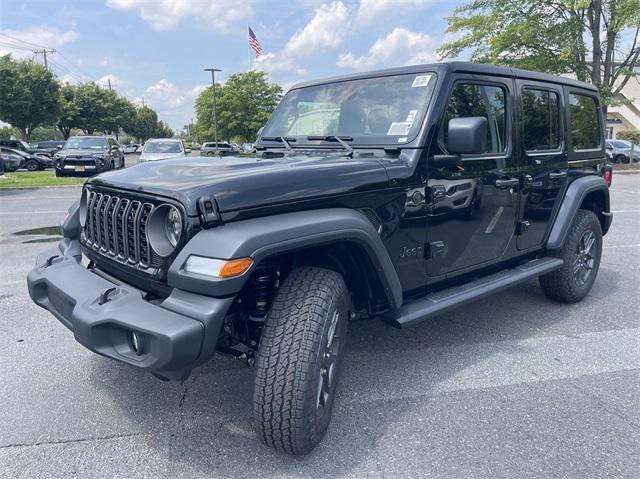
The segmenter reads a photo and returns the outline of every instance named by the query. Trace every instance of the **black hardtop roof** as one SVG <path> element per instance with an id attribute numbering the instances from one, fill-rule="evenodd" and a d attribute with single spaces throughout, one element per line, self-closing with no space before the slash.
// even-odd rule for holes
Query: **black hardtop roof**
<path id="1" fill-rule="evenodd" d="M 444 73 L 446 71 L 490 75 L 524 79 L 572 86 L 593 91 L 598 91 L 596 87 L 587 83 L 560 76 L 539 72 L 492 65 L 455 61 L 451 62 L 415 65 L 357 73 L 323 79 L 304 82 L 294 85 L 291 90 L 299 88 L 337 82 L 381 76 L 386 76 L 417 73 L 432 71 Z"/>

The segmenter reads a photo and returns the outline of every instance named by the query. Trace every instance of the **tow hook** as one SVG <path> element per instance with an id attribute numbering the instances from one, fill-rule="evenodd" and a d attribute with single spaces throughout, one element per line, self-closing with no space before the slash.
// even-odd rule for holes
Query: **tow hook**
<path id="1" fill-rule="evenodd" d="M 112 287 L 104 290 L 101 294 L 98 303 L 100 305 L 102 305 L 110 301 L 109 295 L 116 290 L 116 287 Z"/>

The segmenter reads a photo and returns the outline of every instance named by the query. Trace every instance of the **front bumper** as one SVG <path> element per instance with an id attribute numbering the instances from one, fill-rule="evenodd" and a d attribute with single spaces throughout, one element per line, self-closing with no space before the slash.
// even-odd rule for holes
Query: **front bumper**
<path id="1" fill-rule="evenodd" d="M 234 298 L 215 298 L 174 289 L 165 300 L 148 301 L 143 297 L 143 292 L 129 285 L 108 279 L 82 266 L 80 245 L 77 241 L 64 239 L 56 247 L 45 251 L 37 257 L 36 266 L 28 275 L 29 294 L 35 303 L 49 311 L 63 324 L 73 332 L 76 340 L 89 349 L 99 354 L 154 373 L 165 378 L 178 378 L 213 355 L 224 318 Z M 131 340 L 131 332 L 141 334 L 144 339 L 141 354 L 135 353 Z M 105 299 L 104 295 L 107 290 L 111 290 Z"/>

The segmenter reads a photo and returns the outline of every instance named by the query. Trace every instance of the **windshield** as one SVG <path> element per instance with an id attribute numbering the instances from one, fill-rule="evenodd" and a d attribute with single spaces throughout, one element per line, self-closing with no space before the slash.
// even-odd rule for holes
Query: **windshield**
<path id="1" fill-rule="evenodd" d="M 102 138 L 88 137 L 74 137 L 67 140 L 64 147 L 66 149 L 85 149 L 104 150 L 107 148 L 107 144 L 106 139 Z"/>
<path id="2" fill-rule="evenodd" d="M 295 138 L 296 142 L 308 141 L 308 136 L 334 136 L 347 137 L 356 144 L 390 144 L 407 143 L 415 138 L 422 124 L 435 84 L 435 75 L 430 73 L 421 73 L 361 79 L 295 89 L 287 93 L 267 124 L 261 136 L 266 139 L 281 136 Z"/>
<path id="3" fill-rule="evenodd" d="M 147 142 L 144 147 L 143 152 L 146 153 L 180 153 L 183 151 L 180 142 L 176 141 L 154 141 L 152 142 Z"/>

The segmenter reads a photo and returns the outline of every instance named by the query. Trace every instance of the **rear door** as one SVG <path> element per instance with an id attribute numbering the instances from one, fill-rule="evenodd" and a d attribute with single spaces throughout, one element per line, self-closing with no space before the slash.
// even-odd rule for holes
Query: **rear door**
<path id="1" fill-rule="evenodd" d="M 520 180 L 521 190 L 517 245 L 518 250 L 525 250 L 539 246 L 543 242 L 567 184 L 568 164 L 568 150 L 565 139 L 565 104 L 562 86 L 520 79 L 516 81 L 518 93 L 518 111 L 520 140 Z"/>
<path id="2" fill-rule="evenodd" d="M 488 124 L 486 150 L 479 154 L 463 155 L 461 163 L 458 167 L 438 167 L 433 160 L 428 161 L 428 183 L 430 198 L 427 206 L 428 220 L 427 230 L 428 246 L 426 269 L 429 276 L 435 277 L 477 266 L 501 257 L 505 251 L 514 234 L 517 204 L 517 160 L 514 156 L 513 143 L 513 117 L 514 81 L 510 78 L 475 75 L 456 75 L 439 128 L 439 137 L 433 154 L 447 154 L 446 148 L 448 121 L 454 118 L 485 116 Z"/>

